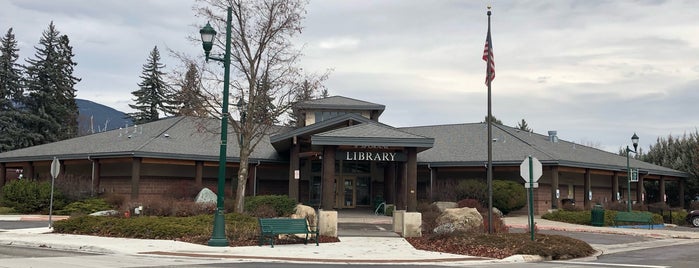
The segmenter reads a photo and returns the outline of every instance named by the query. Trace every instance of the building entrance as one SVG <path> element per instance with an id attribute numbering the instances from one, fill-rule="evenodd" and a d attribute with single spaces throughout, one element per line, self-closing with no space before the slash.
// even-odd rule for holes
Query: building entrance
<path id="1" fill-rule="evenodd" d="M 343 186 L 342 197 L 339 199 L 343 201 L 340 208 L 356 208 L 356 184 L 357 180 L 356 177 L 343 177 L 342 181 Z"/>

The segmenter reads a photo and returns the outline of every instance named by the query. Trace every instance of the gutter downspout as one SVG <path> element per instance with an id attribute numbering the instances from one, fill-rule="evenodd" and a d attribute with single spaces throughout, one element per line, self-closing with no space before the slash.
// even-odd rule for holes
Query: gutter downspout
<path id="1" fill-rule="evenodd" d="M 257 167 L 260 166 L 261 162 L 262 161 L 258 160 L 256 165 L 255 165 L 254 169 L 253 192 L 253 196 L 256 196 L 257 190 Z"/>

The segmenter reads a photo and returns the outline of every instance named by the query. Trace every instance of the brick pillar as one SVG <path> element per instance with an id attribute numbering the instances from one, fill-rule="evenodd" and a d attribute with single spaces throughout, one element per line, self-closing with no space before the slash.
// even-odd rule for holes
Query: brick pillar
<path id="1" fill-rule="evenodd" d="M 620 193 L 619 184 L 619 177 L 618 172 L 615 171 L 613 174 L 612 179 L 612 201 L 619 201 L 617 197 L 617 193 L 621 194 Z"/>
<path id="2" fill-rule="evenodd" d="M 591 204 L 589 196 L 591 191 L 591 176 L 590 169 L 585 169 L 584 180 L 584 208 L 587 210 L 591 209 Z"/>
<path id="3" fill-rule="evenodd" d="M 139 197 L 140 172 L 141 166 L 141 158 L 135 157 L 132 160 L 132 166 L 131 187 L 131 200 L 137 200 Z"/>

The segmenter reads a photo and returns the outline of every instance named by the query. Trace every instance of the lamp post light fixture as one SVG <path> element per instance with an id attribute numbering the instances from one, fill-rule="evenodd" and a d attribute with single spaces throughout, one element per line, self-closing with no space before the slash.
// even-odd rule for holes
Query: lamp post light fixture
<path id="1" fill-rule="evenodd" d="M 631 138 L 633 145 L 634 149 L 632 150 L 630 149 L 628 145 L 627 145 L 626 149 L 627 167 L 627 188 L 628 194 L 627 201 L 628 199 L 627 206 L 627 212 L 631 212 L 632 208 L 631 199 L 631 187 L 630 189 L 632 173 L 630 166 L 629 153 L 632 152 L 636 153 L 638 145 L 639 137 L 638 137 L 635 132 Z"/>
<path id="2" fill-rule="evenodd" d="M 225 234 L 224 203 L 226 160 L 227 145 L 228 109 L 230 70 L 232 8 L 228 6 L 227 13 L 226 29 L 225 52 L 223 58 L 218 58 L 210 56 L 210 51 L 212 48 L 216 32 L 208 22 L 200 31 L 203 48 L 205 52 L 206 60 L 212 59 L 223 63 L 224 67 L 224 77 L 223 98 L 221 118 L 221 138 L 220 146 L 217 194 L 217 207 L 214 218 L 212 238 L 208 241 L 208 246 L 228 246 L 229 244 Z"/>

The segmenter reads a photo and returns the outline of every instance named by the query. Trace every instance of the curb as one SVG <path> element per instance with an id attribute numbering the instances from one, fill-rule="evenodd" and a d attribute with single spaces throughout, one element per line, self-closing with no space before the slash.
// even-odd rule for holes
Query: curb
<path id="1" fill-rule="evenodd" d="M 446 258 L 424 259 L 415 259 L 411 260 L 399 259 L 381 259 L 377 260 L 363 259 L 329 259 L 284 257 L 252 256 L 225 254 L 195 253 L 175 252 L 151 251 L 153 252 L 140 252 L 137 254 L 142 254 L 168 256 L 189 257 L 200 258 L 204 257 L 209 258 L 238 259 L 257 260 L 280 261 L 311 263 L 346 263 L 350 264 L 354 263 L 361 264 L 379 263 L 377 264 L 396 263 L 404 264 L 417 263 L 421 264 L 428 263 L 459 262 L 468 261 L 492 261 L 495 259 L 480 257 Z"/>

